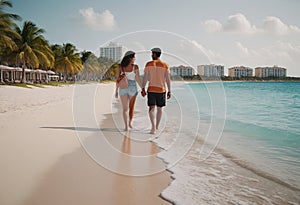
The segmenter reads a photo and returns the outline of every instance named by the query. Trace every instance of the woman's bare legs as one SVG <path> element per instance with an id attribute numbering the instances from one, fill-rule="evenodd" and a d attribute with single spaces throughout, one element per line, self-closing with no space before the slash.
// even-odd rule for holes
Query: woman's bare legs
<path id="1" fill-rule="evenodd" d="M 129 103 L 129 128 L 132 128 L 132 123 L 131 125 L 132 121 L 134 112 L 134 107 L 136 99 L 136 96 L 131 96 Z"/>
<path id="2" fill-rule="evenodd" d="M 129 116 L 128 114 L 129 106 L 129 102 L 130 98 L 127 96 L 120 96 L 121 102 L 122 102 L 123 112 L 123 118 L 125 126 L 125 131 L 128 131 L 128 120 Z"/>

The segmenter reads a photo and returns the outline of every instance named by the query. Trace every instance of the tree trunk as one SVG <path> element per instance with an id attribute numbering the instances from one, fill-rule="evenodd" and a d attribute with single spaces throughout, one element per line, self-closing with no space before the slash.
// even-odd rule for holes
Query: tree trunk
<path id="1" fill-rule="evenodd" d="M 68 77 L 67 70 L 66 66 L 65 64 L 64 73 L 64 82 L 67 82 L 67 75 Z"/>
<path id="2" fill-rule="evenodd" d="M 26 75 L 25 71 L 26 67 L 26 63 L 23 63 L 22 72 L 22 76 L 21 83 L 26 83 Z"/>

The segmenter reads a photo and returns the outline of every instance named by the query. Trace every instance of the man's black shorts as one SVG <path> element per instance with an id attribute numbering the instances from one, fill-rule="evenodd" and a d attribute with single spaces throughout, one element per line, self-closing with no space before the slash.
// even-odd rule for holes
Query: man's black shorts
<path id="1" fill-rule="evenodd" d="M 162 107 L 166 105 L 166 94 L 165 92 L 163 93 L 148 92 L 147 94 L 148 98 L 148 106 L 155 106 Z"/>

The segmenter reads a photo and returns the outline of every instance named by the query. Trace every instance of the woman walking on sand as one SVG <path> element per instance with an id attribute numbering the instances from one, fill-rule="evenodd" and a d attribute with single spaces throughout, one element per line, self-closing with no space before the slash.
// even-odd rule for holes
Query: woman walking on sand
<path id="1" fill-rule="evenodd" d="M 122 59 L 120 64 L 117 69 L 116 74 L 117 79 L 116 81 L 116 85 L 115 96 L 117 99 L 119 95 L 120 97 L 123 109 L 123 118 L 125 126 L 125 131 L 128 131 L 128 128 L 132 128 L 132 122 L 136 97 L 138 93 L 137 86 L 137 82 L 140 87 L 141 87 L 141 80 L 139 72 L 139 68 L 138 66 L 134 64 L 135 60 L 135 52 L 131 51 L 127 51 Z M 120 88 L 119 86 L 119 82 L 123 77 L 125 74 L 128 80 L 128 87 L 126 88 Z"/>

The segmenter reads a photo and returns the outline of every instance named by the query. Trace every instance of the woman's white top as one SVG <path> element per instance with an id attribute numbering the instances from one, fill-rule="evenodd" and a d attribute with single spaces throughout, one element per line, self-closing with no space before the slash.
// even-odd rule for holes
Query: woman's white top
<path id="1" fill-rule="evenodd" d="M 125 72 L 126 76 L 128 80 L 135 80 L 136 75 L 135 72 L 134 66 L 133 65 L 133 70 L 130 72 Z"/>

